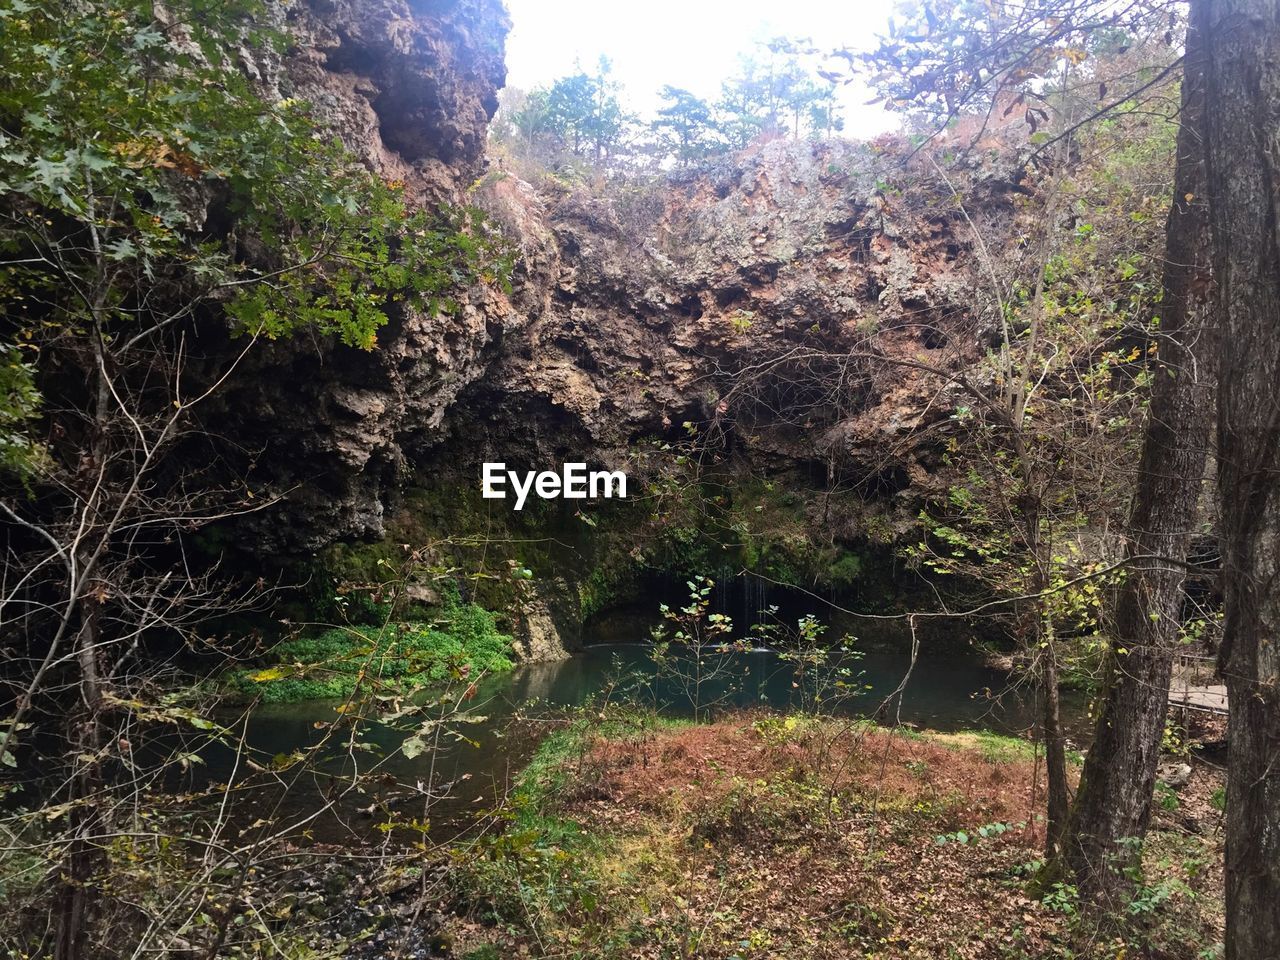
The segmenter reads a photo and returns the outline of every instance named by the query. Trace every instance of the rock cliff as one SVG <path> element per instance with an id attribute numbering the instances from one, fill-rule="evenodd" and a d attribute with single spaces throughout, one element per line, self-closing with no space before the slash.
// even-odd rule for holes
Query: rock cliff
<path id="1" fill-rule="evenodd" d="M 915 473 L 914 448 L 893 448 L 921 423 L 938 382 L 924 368 L 961 368 L 986 350 L 975 307 L 980 297 L 975 230 L 1003 243 L 1017 225 L 1020 172 L 1008 159 L 989 160 L 966 185 L 970 213 L 953 201 L 950 187 L 925 174 L 900 140 L 876 144 L 773 141 L 689 177 L 541 196 L 516 179 L 492 173 L 476 198 L 506 230 L 524 240 L 525 314 L 509 330 L 487 373 L 463 393 L 451 416 L 473 440 L 482 436 L 495 452 L 517 457 L 529 441 L 531 420 L 547 422 L 551 450 L 618 456 L 640 437 L 679 434 L 686 422 L 761 463 L 831 462 L 832 470 Z"/>
<path id="2" fill-rule="evenodd" d="M 475 288 L 452 313 L 430 314 L 410 308 L 396 312 L 380 334 L 376 351 L 365 352 L 310 339 L 271 345 L 244 367 L 225 415 L 234 424 L 237 444 L 246 454 L 250 485 L 287 498 L 283 509 L 249 518 L 255 551 L 270 555 L 297 555 L 337 539 L 381 534 L 385 499 L 410 468 L 404 452 L 419 438 L 434 434 L 463 386 L 484 373 L 487 350 L 504 324 L 522 322 L 518 313 L 499 307 L 500 294 Z M 503 51 L 508 22 L 501 0 L 310 0 L 289 8 L 287 28 L 293 44 L 281 62 L 259 67 L 280 93 L 310 102 L 322 127 L 386 180 L 402 182 L 409 197 L 426 207 L 465 205 L 468 187 L 485 169 L 485 133 L 505 77 Z"/>
<path id="3" fill-rule="evenodd" d="M 973 164 L 961 210 L 953 187 L 897 137 L 870 144 L 773 141 L 692 174 L 587 188 L 553 179 L 532 186 L 485 160 L 485 130 L 504 79 L 503 42 L 507 24 L 500 0 L 309 0 L 290 15 L 296 44 L 280 66 L 280 93 L 312 101 L 322 120 L 380 175 L 402 181 L 420 203 L 482 206 L 518 251 L 513 291 L 473 289 L 455 312 L 431 316 L 409 310 L 392 317 L 371 354 L 312 342 L 272 345 L 244 375 L 231 414 L 241 444 L 255 453 L 252 483 L 287 497 L 283 509 L 254 518 L 255 550 L 281 556 L 305 554 L 335 540 L 382 536 L 388 504 L 408 478 L 427 485 L 442 473 L 469 476 L 484 458 L 543 466 L 567 458 L 619 463 L 642 438 L 690 438 L 764 472 L 796 470 L 818 485 L 886 499 L 928 483 L 934 450 L 924 425 L 943 414 L 928 367 L 957 368 L 985 350 L 973 307 L 983 278 L 973 240 L 981 232 L 999 247 L 1018 231 L 1020 170 L 996 150 Z"/>

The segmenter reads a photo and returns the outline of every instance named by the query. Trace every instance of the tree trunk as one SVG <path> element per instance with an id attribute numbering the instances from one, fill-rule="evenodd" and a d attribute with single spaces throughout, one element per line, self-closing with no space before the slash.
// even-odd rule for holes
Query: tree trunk
<path id="1" fill-rule="evenodd" d="M 93 799 L 100 794 L 101 772 L 103 685 L 99 661 L 102 654 L 101 602 L 95 592 L 106 585 L 98 584 L 98 511 L 109 504 L 107 469 L 112 398 L 108 382 L 102 318 L 106 286 L 103 282 L 94 300 L 93 367 L 89 376 L 96 389 L 93 427 L 89 435 L 86 468 L 80 478 L 84 538 L 76 557 L 80 578 L 72 583 L 72 601 L 79 612 L 80 625 L 76 638 L 79 704 L 70 714 L 67 740 L 71 748 L 72 772 L 68 780 L 70 810 L 67 815 L 72 839 L 65 852 L 62 865 L 54 960 L 82 960 L 88 954 L 87 939 L 96 905 L 95 875 L 101 861 L 100 840 L 105 813 Z"/>
<path id="2" fill-rule="evenodd" d="M 1163 292 L 1157 335 L 1158 358 L 1125 548 L 1129 557 L 1156 556 L 1182 560 L 1188 555 L 1202 485 L 1211 420 L 1210 351 L 1204 346 L 1210 273 L 1203 139 L 1205 47 L 1201 9 L 1188 28 L 1172 207 L 1167 221 Z M 1113 645 L 1107 657 L 1105 683 L 1093 744 L 1084 765 L 1064 851 L 1084 902 L 1115 911 L 1129 893 L 1139 850 L 1121 841 L 1145 837 L 1166 716 L 1173 658 L 1181 621 L 1184 569 L 1176 565 L 1144 560 L 1129 569 L 1118 597 Z"/>
<path id="3" fill-rule="evenodd" d="M 1031 583 L 1031 593 L 1040 597 L 1031 613 L 1033 620 L 1030 646 L 1037 660 L 1042 732 L 1045 749 L 1047 796 L 1046 815 L 1045 859 L 1048 863 L 1059 855 L 1072 799 L 1067 772 L 1065 734 L 1061 722 L 1059 675 L 1055 632 L 1043 595 L 1050 585 L 1049 544 L 1045 542 L 1040 529 L 1041 510 L 1038 504 L 1024 512 L 1027 539 L 1034 557 L 1035 571 Z M 1035 477 L 1028 467 L 1024 472 L 1026 487 L 1031 490 L 1035 484 Z M 1017 447 L 1022 462 L 1028 463 L 1025 447 L 1019 438 Z"/>
<path id="4" fill-rule="evenodd" d="M 100 606 L 92 596 L 84 595 L 79 600 L 81 626 L 76 638 L 77 658 L 81 674 L 79 682 L 80 704 L 71 714 L 68 741 L 71 746 L 73 771 L 68 780 L 70 810 L 67 815 L 72 839 L 66 850 L 62 864 L 54 960 L 82 960 L 87 954 L 87 938 L 95 905 L 95 873 L 100 860 L 99 847 L 103 812 L 94 800 L 101 785 L 99 758 L 103 741 L 101 725 L 101 688 L 98 665 L 101 630 Z M 82 554 L 80 559 L 92 575 L 92 558 Z M 93 579 L 86 578 L 86 595 Z"/>
<path id="5" fill-rule="evenodd" d="M 1059 854 L 1070 807 L 1070 792 L 1067 775 L 1065 740 L 1061 724 L 1059 683 L 1055 641 L 1051 636 L 1041 649 L 1041 671 L 1042 721 L 1046 763 L 1047 795 L 1047 820 L 1045 844 L 1045 861 L 1051 860 Z"/>
<path id="6" fill-rule="evenodd" d="M 1230 699 L 1226 848 L 1227 960 L 1257 960 L 1280 957 L 1280 394 L 1280 26 L 1280 0 L 1215 0 L 1208 4 L 1209 65 L 1207 72 L 1207 166 L 1218 297 L 1219 433 L 1219 479 L 1226 626 L 1220 661 Z"/>

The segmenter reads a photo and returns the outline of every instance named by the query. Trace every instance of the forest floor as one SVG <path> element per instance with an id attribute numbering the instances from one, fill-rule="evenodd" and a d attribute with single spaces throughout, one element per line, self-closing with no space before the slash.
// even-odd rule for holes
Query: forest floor
<path id="1" fill-rule="evenodd" d="M 1036 890 L 1043 835 L 1043 766 L 1030 743 L 992 735 L 890 731 L 862 724 L 745 713 L 700 726 L 642 719 L 580 719 L 547 739 L 514 796 L 508 829 L 460 859 L 462 913 L 448 922 L 455 956 L 475 960 L 520 956 L 596 958 L 1115 958 L 1212 958 L 1221 939 L 1221 771 L 1198 761 L 1180 769 L 1179 787 L 1158 786 L 1154 824 L 1144 855 L 1144 878 L 1133 899 L 1124 936 L 1087 930 L 1070 886 Z"/>

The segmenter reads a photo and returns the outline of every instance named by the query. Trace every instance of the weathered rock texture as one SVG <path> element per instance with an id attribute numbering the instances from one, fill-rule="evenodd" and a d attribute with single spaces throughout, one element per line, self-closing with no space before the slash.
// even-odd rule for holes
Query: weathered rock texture
<path id="1" fill-rule="evenodd" d="M 905 480 L 919 473 L 915 444 L 894 448 L 926 420 L 938 380 L 923 368 L 961 369 L 986 350 L 975 307 L 982 299 L 974 230 L 1004 240 L 1014 226 L 1019 176 L 996 162 L 968 183 L 972 225 L 945 187 L 904 162 L 905 147 L 775 141 L 683 180 L 542 198 L 515 179 L 490 178 L 477 200 L 526 243 L 526 322 L 513 324 L 489 371 L 464 394 L 452 415 L 464 434 L 518 460 L 561 451 L 615 458 L 640 437 L 687 434 L 686 422 L 719 438 L 719 445 L 765 464 L 810 463 L 879 485 L 892 473 Z"/>
<path id="2" fill-rule="evenodd" d="M 504 45 L 508 24 L 501 0 L 308 0 L 291 11 L 290 34 L 296 41 L 283 66 L 293 94 L 312 104 L 323 122 L 384 178 L 404 181 L 412 192 L 437 201 L 458 202 L 465 187 L 483 171 L 487 124 L 497 107 L 496 92 L 505 82 Z"/>
<path id="3" fill-rule="evenodd" d="M 497 305 L 501 295 L 477 288 L 453 314 L 433 315 L 410 309 L 397 312 L 379 335 L 378 349 L 370 353 L 305 339 L 272 345 L 243 368 L 227 416 L 235 425 L 235 440 L 256 466 L 249 483 L 288 497 L 285 512 L 265 513 L 251 519 L 255 550 L 270 554 L 299 554 L 336 539 L 379 535 L 385 498 L 409 469 L 404 452 L 435 432 L 460 390 L 486 369 L 485 353 L 505 323 L 522 323 L 521 315 Z M 283 61 L 261 69 L 283 96 L 294 96 L 314 104 L 319 120 L 371 168 L 386 179 L 404 182 L 408 195 L 423 205 L 465 204 L 468 186 L 483 172 L 486 130 L 505 76 L 503 49 L 508 23 L 501 0 L 311 0 L 291 9 L 289 31 L 296 42 Z"/>
<path id="4" fill-rule="evenodd" d="M 578 598 L 575 591 L 562 579 L 541 585 L 510 612 L 515 652 L 524 662 L 538 662 L 565 659 L 574 649 L 580 649 L 579 625 L 580 621 Z"/>
<path id="5" fill-rule="evenodd" d="M 458 477 L 488 458 L 541 466 L 567 458 L 619 463 L 640 438 L 699 436 L 720 456 L 741 459 L 764 471 L 799 470 L 820 486 L 884 499 L 927 481 L 931 464 L 927 422 L 947 412 L 925 367 L 961 367 L 984 350 L 973 307 L 984 276 L 974 249 L 975 229 L 1003 242 L 1015 224 L 1019 171 L 989 156 L 964 184 L 968 213 L 900 140 L 868 145 L 771 142 L 702 172 L 668 181 L 573 189 L 551 181 L 537 189 L 496 168 L 483 175 L 485 131 L 503 75 L 505 16 L 499 0 L 310 0 L 294 13 L 296 45 L 277 80 L 283 94 L 304 97 L 375 171 L 405 184 L 424 203 L 476 202 L 502 227 L 520 253 L 513 294 L 473 290 L 456 313 L 434 317 L 411 311 L 392 317 L 372 354 L 308 341 L 273 346 L 246 372 L 231 415 L 239 442 L 258 465 L 252 483 L 288 497 L 284 509 L 257 515 L 255 551 L 295 556 L 337 539 L 379 537 L 389 497 L 410 475 L 426 485 L 441 470 Z"/>

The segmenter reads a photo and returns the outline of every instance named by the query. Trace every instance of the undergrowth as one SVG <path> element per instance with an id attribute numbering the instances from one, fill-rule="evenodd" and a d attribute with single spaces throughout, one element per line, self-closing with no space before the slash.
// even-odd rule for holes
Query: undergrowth
<path id="1" fill-rule="evenodd" d="M 272 664 L 262 668 L 235 671 L 228 682 L 233 692 L 245 697 L 261 697 L 265 702 L 280 703 L 316 699 L 350 697 L 362 684 L 388 692 L 403 693 L 459 678 L 512 669 L 512 638 L 498 630 L 494 614 L 475 604 L 449 598 L 431 621 L 385 622 L 379 625 L 347 625 L 299 635 L 279 643 L 271 653 Z"/>
<path id="2" fill-rule="evenodd" d="M 1129 909 L 1132 931 L 1102 937 L 1082 927 L 1073 891 L 1063 888 L 1038 899 L 1030 890 L 1025 865 L 1041 846 L 1041 822 L 1027 798 L 1037 776 L 1034 745 L 984 732 L 960 734 L 915 733 L 805 715 L 739 714 L 711 724 L 674 723 L 640 710 L 588 707 L 545 739 L 518 781 L 505 811 L 507 829 L 455 853 L 462 956 L 554 956 L 578 960 L 635 957 L 749 960 L 786 956 L 825 960 L 855 956 L 887 958 L 934 956 L 1078 960 L 1114 956 L 1191 959 L 1189 943 L 1213 943 L 1212 896 L 1196 876 L 1206 855 L 1199 837 L 1147 858 L 1148 875 Z"/>
<path id="3" fill-rule="evenodd" d="M 460 899 L 480 919 L 516 937 L 577 927 L 586 942 L 613 941 L 621 931 L 613 931 L 605 901 L 617 884 L 611 866 L 620 861 L 619 838 L 585 827 L 570 808 L 590 794 L 597 782 L 592 755 L 594 746 L 604 741 L 637 743 L 651 741 L 658 732 L 688 725 L 688 721 L 663 718 L 649 710 L 625 707 L 598 713 L 588 705 L 563 727 L 546 736 L 517 780 L 505 811 L 506 829 L 491 834 L 460 855 L 452 878 Z"/>

